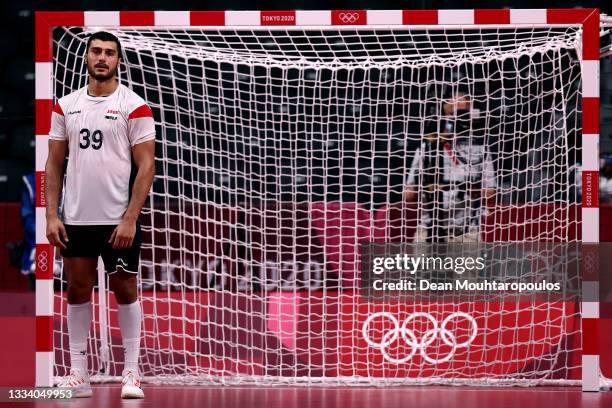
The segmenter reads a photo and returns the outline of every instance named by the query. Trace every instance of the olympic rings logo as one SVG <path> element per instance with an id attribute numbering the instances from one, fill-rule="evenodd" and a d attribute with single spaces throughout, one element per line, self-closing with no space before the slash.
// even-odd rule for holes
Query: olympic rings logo
<path id="1" fill-rule="evenodd" d="M 37 256 L 37 262 L 38 266 L 42 272 L 46 272 L 48 267 L 48 261 L 47 263 L 48 257 L 47 251 L 41 251 Z"/>
<path id="2" fill-rule="evenodd" d="M 591 252 L 589 252 L 585 254 L 584 259 L 584 265 L 585 273 L 592 273 L 596 272 L 595 270 L 596 262 L 595 258 L 595 254 Z"/>
<path id="3" fill-rule="evenodd" d="M 353 12 L 344 12 L 338 14 L 338 17 L 341 22 L 345 24 L 351 24 L 357 22 L 359 19 L 359 13 Z"/>
<path id="4" fill-rule="evenodd" d="M 436 364 L 443 363 L 451 359 L 458 348 L 464 348 L 470 345 L 473 341 L 477 334 L 478 328 L 477 324 L 474 318 L 466 313 L 460 312 L 456 312 L 450 315 L 443 320 L 440 326 L 437 320 L 431 314 L 423 312 L 416 312 L 409 315 L 400 326 L 398 319 L 389 312 L 378 312 L 369 316 L 363 324 L 362 333 L 365 340 L 370 347 L 380 350 L 385 360 L 395 364 L 402 364 L 408 361 L 419 351 L 423 359 L 431 364 Z M 457 339 L 453 333 L 447 329 L 447 324 L 457 318 L 463 318 L 469 321 L 471 328 L 471 333 L 469 339 L 461 343 L 457 343 Z M 395 326 L 389 331 L 384 334 L 381 342 L 375 342 L 369 335 L 369 329 L 372 321 L 379 317 L 385 317 Z M 438 335 L 440 334 L 442 342 L 451 348 L 450 352 L 443 358 L 437 359 L 430 357 L 427 353 L 427 347 L 433 343 Z M 395 358 L 389 355 L 386 348 L 399 338 L 400 334 L 404 342 L 411 347 L 411 352 L 406 356 L 402 358 Z M 407 327 L 410 322 L 419 317 L 425 317 L 434 327 L 424 333 L 422 340 L 418 341 L 414 332 Z"/>

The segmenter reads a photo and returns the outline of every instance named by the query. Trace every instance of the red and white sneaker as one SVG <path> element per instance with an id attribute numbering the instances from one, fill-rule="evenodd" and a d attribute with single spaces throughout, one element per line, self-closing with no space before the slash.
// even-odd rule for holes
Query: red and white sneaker
<path id="1" fill-rule="evenodd" d="M 125 369 L 122 374 L 123 378 L 122 383 L 121 398 L 126 399 L 139 399 L 144 398 L 144 393 L 141 387 L 141 383 L 140 378 L 138 372 L 130 369 Z"/>
<path id="2" fill-rule="evenodd" d="M 73 390 L 73 397 L 80 398 L 87 398 L 92 396 L 92 390 L 89 379 L 88 375 L 84 374 L 80 371 L 76 369 L 71 369 L 69 375 L 62 378 L 62 379 L 57 385 L 57 387 L 62 388 L 67 388 Z"/>

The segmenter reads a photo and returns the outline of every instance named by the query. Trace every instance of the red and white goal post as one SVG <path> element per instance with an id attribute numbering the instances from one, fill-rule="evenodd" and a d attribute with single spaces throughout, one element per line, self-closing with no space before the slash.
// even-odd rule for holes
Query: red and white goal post
<path id="1" fill-rule="evenodd" d="M 115 33 L 123 43 L 124 60 L 119 79 L 143 97 L 153 109 L 158 131 L 156 180 L 142 214 L 144 238 L 139 292 L 144 311 L 141 370 L 147 380 L 173 383 L 394 385 L 420 383 L 499 385 L 581 384 L 584 391 L 598 391 L 604 382 L 599 365 L 599 303 L 592 297 L 578 304 L 533 301 L 529 304 L 452 302 L 368 302 L 359 295 L 359 245 L 367 242 L 413 241 L 418 211 L 401 199 L 412 155 L 423 139 L 423 124 L 435 118 L 447 90 L 467 92 L 486 128 L 485 143 L 493 150 L 498 190 L 488 212 L 481 212 L 475 240 L 531 242 L 545 241 L 599 243 L 598 183 L 600 15 L 597 9 L 490 10 L 199 11 L 37 12 L 35 17 L 37 222 L 36 301 L 36 386 L 48 386 L 69 367 L 63 275 L 54 276 L 54 251 L 45 237 L 44 167 L 47 155 L 51 111 L 58 98 L 87 84 L 83 58 L 87 34 L 102 29 Z M 95 317 L 89 345 L 90 367 L 96 379 L 115 378 L 121 371 L 121 344 L 113 297 L 108 295 L 102 273 L 100 295 L 94 294 Z M 422 330 L 435 325 L 427 340 L 414 341 L 397 323 L 424 317 Z M 598 277 L 583 272 L 582 292 L 597 293 Z"/>

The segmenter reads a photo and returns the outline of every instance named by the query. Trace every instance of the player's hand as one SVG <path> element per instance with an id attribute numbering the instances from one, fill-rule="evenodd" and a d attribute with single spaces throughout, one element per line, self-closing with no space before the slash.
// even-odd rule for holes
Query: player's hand
<path id="1" fill-rule="evenodd" d="M 122 249 L 131 248 L 133 241 L 136 231 L 136 222 L 129 221 L 123 220 L 114 230 L 108 242 L 108 243 L 112 244 L 112 249 Z"/>
<path id="2" fill-rule="evenodd" d="M 408 186 L 404 192 L 404 198 L 406 202 L 411 202 L 415 201 L 417 196 L 417 192 L 415 188 L 411 186 L 409 188 Z"/>
<path id="3" fill-rule="evenodd" d="M 56 216 L 47 218 L 46 236 L 50 244 L 54 246 L 66 249 L 66 244 L 68 241 L 68 237 L 63 222 Z"/>

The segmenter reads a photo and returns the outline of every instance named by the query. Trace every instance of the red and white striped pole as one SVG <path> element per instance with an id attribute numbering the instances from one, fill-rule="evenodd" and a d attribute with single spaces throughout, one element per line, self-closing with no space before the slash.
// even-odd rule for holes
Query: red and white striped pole
<path id="1" fill-rule="evenodd" d="M 599 205 L 598 198 L 599 162 L 599 66 L 600 51 L 599 32 L 600 15 L 598 9 L 576 9 L 574 10 L 549 10 L 547 23 L 554 24 L 568 24 L 581 22 L 582 26 L 582 53 L 580 57 L 582 73 L 582 156 L 581 160 L 582 194 L 582 235 L 583 249 L 581 270 L 583 274 L 582 283 L 581 320 L 582 330 L 582 391 L 599 391 L 601 384 L 599 335 L 600 337 L 600 318 L 599 285 L 597 245 L 599 241 Z"/>
<path id="2" fill-rule="evenodd" d="M 48 135 L 53 95 L 52 84 L 52 64 L 50 39 L 51 31 L 40 13 L 36 13 L 35 20 L 36 35 L 35 72 L 35 110 L 36 158 L 35 162 L 36 178 L 36 325 L 36 363 L 35 386 L 51 386 L 53 382 L 53 271 L 54 250 L 46 238 L 45 199 L 45 188 L 44 171 L 45 163 L 48 152 Z M 46 44 L 49 48 L 44 56 L 40 51 Z"/>

